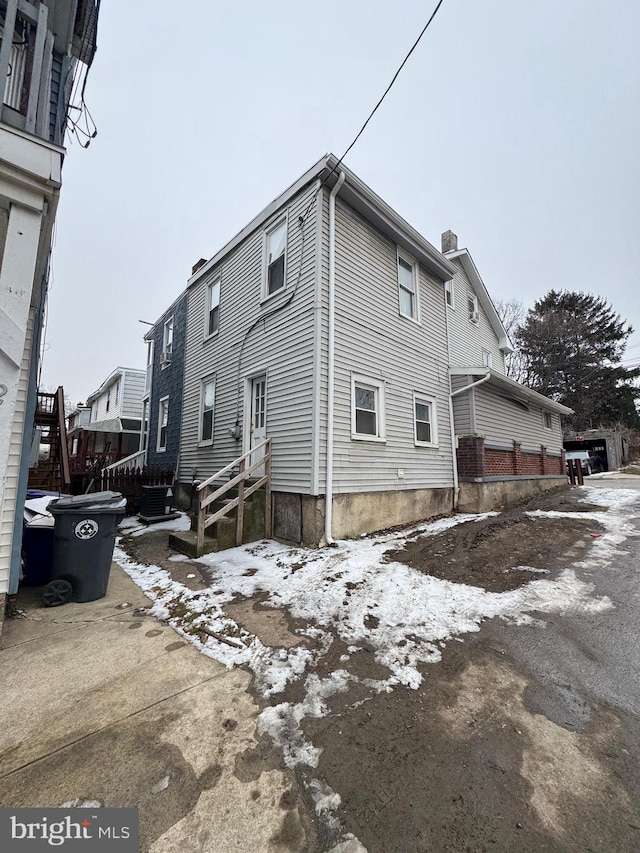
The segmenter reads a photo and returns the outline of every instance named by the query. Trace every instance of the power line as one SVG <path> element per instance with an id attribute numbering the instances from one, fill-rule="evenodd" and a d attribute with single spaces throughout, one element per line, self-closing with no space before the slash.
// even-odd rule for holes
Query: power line
<path id="1" fill-rule="evenodd" d="M 337 170 L 356 143 L 393 86 L 402 70 L 434 19 L 444 0 L 439 0 L 434 10 L 416 39 L 394 74 L 390 82 L 382 95 L 370 113 L 362 126 L 352 141 L 331 170 L 326 180 Z M 319 187 L 310 202 L 302 218 L 302 224 L 305 221 L 315 201 L 317 195 L 321 187 Z"/>
<path id="2" fill-rule="evenodd" d="M 332 172 L 335 171 L 356 143 L 393 86 L 401 71 L 416 48 L 432 22 L 440 8 L 442 4 L 443 0 L 439 0 L 433 12 L 412 46 L 404 58 L 387 87 L 355 137 L 342 156 L 338 161 Z"/>

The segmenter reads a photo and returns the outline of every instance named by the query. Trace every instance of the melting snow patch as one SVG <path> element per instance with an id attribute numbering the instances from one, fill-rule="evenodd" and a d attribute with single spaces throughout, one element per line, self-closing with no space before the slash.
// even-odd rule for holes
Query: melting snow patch
<path id="1" fill-rule="evenodd" d="M 102 804 L 100 801 L 77 798 L 64 802 L 59 808 L 101 808 Z"/>
<path id="2" fill-rule="evenodd" d="M 160 793 L 168 788 L 169 784 L 170 777 L 171 776 L 167 775 L 154 785 L 152 786 L 151 791 L 154 794 Z"/>
<path id="3" fill-rule="evenodd" d="M 302 719 L 322 717 L 329 712 L 328 699 L 357 683 L 377 692 L 393 690 L 399 684 L 416 689 L 422 681 L 421 668 L 440 659 L 447 641 L 463 642 L 463 635 L 479 630 L 483 620 L 499 617 L 513 624 L 536 624 L 540 615 L 567 612 L 597 613 L 613 606 L 609 598 L 594 596 L 594 586 L 578 577 L 574 568 L 607 566 L 622 540 L 636 532 L 630 520 L 639 493 L 612 489 L 587 489 L 587 501 L 610 510 L 581 513 L 533 512 L 528 515 L 593 520 L 605 533 L 592 543 L 586 560 L 560 572 L 554 579 L 544 576 L 549 572 L 516 565 L 512 571 L 534 571 L 540 577 L 512 591 L 498 593 L 430 577 L 402 563 L 384 561 L 386 554 L 416 536 L 433 536 L 464 522 L 477 521 L 499 514 L 461 515 L 378 536 L 337 543 L 333 549 L 292 548 L 267 540 L 199 558 L 209 566 L 213 586 L 195 592 L 189 589 L 158 567 L 138 565 L 117 546 L 113 556 L 154 602 L 150 612 L 169 623 L 202 652 L 228 666 L 247 664 L 253 671 L 258 692 L 275 703 L 262 710 L 257 723 L 282 748 L 286 765 L 317 766 L 321 751 L 305 739 L 301 725 Z M 309 624 L 297 632 L 309 642 L 290 649 L 271 649 L 225 614 L 224 605 L 237 597 L 251 598 L 259 594 L 263 603 Z M 388 669 L 388 676 L 380 680 L 360 679 L 348 670 L 350 658 L 365 648 L 372 651 L 376 662 Z M 347 650 L 339 656 L 341 668 L 322 679 L 313 670 L 337 638 Z M 304 680 L 304 698 L 298 702 L 276 701 L 289 682 Z M 189 526 L 186 516 L 166 525 Z"/>

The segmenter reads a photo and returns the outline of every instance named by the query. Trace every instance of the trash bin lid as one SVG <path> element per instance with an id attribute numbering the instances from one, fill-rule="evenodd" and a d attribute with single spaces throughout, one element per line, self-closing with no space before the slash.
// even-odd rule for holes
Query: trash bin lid
<path id="1" fill-rule="evenodd" d="M 114 510 L 126 507 L 126 500 L 121 493 L 110 491 L 104 491 L 62 498 L 52 501 L 48 506 L 48 511 L 53 514 L 63 513 L 75 510 L 84 510 L 89 511 L 100 509 Z"/>

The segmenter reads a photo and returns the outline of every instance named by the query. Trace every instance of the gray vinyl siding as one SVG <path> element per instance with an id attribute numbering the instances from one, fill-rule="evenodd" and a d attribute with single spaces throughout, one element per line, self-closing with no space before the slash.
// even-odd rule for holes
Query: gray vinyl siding
<path id="1" fill-rule="evenodd" d="M 456 266 L 457 270 L 453 280 L 454 298 L 454 309 L 448 308 L 450 357 L 452 366 L 479 366 L 483 364 L 482 352 L 483 348 L 492 354 L 492 370 L 505 374 L 504 354 L 500 351 L 498 338 L 478 299 L 479 323 L 470 321 L 467 306 L 467 294 L 471 292 L 477 295 L 459 259 L 452 259 L 452 263 Z"/>
<path id="2" fill-rule="evenodd" d="M 419 278 L 420 324 L 401 316 L 398 310 L 397 245 L 372 227 L 338 197 L 336 204 L 336 305 L 334 447 L 334 493 L 341 493 L 426 488 L 444 488 L 452 486 L 452 456 L 448 409 L 449 384 L 446 346 L 443 283 L 431 278 L 421 268 Z M 351 372 L 385 382 L 386 444 L 351 439 Z M 436 400 L 438 435 L 438 448 L 416 447 L 414 443 L 413 391 Z"/>
<path id="3" fill-rule="evenodd" d="M 243 439 L 235 440 L 230 433 L 237 421 L 244 432 L 244 394 L 247 378 L 267 373 L 266 430 L 273 443 L 273 489 L 308 494 L 311 490 L 313 415 L 314 328 L 314 305 L 316 278 L 316 204 L 312 205 L 304 225 L 304 252 L 299 217 L 305 213 L 315 191 L 314 183 L 289 203 L 284 291 L 261 303 L 264 252 L 262 228 L 254 232 L 190 289 L 188 299 L 184 388 L 179 479 L 184 482 L 196 478 L 202 480 L 231 462 L 248 449 Z M 201 381 L 210 376 L 216 377 L 213 445 L 199 447 Z M 207 284 L 220 273 L 221 283 L 218 333 L 205 341 L 204 334 Z M 285 211 L 284 207 L 267 225 L 273 224 Z M 277 305 L 283 305 L 282 310 L 268 316 Z"/>
<path id="4" fill-rule="evenodd" d="M 146 374 L 142 371 L 134 371 L 126 370 L 123 381 L 122 401 L 120 405 L 120 416 L 126 418 L 142 418 L 142 399 L 145 388 L 145 380 Z"/>
<path id="5" fill-rule="evenodd" d="M 513 441 L 521 442 L 523 450 L 539 450 L 541 444 L 550 452 L 560 453 L 562 447 L 562 432 L 559 415 L 551 412 L 552 430 L 546 429 L 543 423 L 543 408 L 531 403 L 528 410 L 514 400 L 509 398 L 486 383 L 472 390 L 475 398 L 476 431 L 484 436 L 486 445 L 510 447 Z"/>
<path id="6" fill-rule="evenodd" d="M 467 435 L 473 433 L 473 423 L 471 405 L 472 396 L 470 391 L 458 395 L 452 398 L 454 418 L 454 427 L 456 435 Z M 451 383 L 452 389 L 454 392 L 468 383 L 466 377 L 454 376 Z"/>

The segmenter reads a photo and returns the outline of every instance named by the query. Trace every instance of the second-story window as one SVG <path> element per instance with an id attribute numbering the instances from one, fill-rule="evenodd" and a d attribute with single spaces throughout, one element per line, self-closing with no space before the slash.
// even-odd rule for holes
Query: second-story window
<path id="1" fill-rule="evenodd" d="M 107 391 L 106 403 L 105 410 L 107 413 L 110 409 L 111 397 L 111 386 Z"/>
<path id="2" fill-rule="evenodd" d="M 476 295 L 469 292 L 467 295 L 469 318 L 473 323 L 478 323 L 479 319 L 478 303 Z"/>
<path id="3" fill-rule="evenodd" d="M 454 284 L 453 280 L 445 281 L 445 297 L 447 306 L 452 309 L 454 308 L 454 292 L 453 288 Z"/>
<path id="4" fill-rule="evenodd" d="M 153 340 L 147 340 L 147 359 L 146 366 L 145 389 L 145 393 L 150 391 L 152 375 L 154 344 Z"/>
<path id="5" fill-rule="evenodd" d="M 398 255 L 398 275 L 399 297 L 399 309 L 401 315 L 413 319 L 418 319 L 417 300 L 417 265 L 405 257 Z"/>
<path id="6" fill-rule="evenodd" d="M 171 363 L 171 358 L 173 346 L 173 336 L 174 318 L 172 317 L 165 322 L 164 326 L 162 360 L 164 365 Z"/>
<path id="7" fill-rule="evenodd" d="M 219 277 L 207 285 L 207 304 L 206 325 L 205 334 L 207 337 L 212 335 L 218 331 L 219 325 L 220 281 Z"/>
<path id="8" fill-rule="evenodd" d="M 281 221 L 266 232 L 266 267 L 265 296 L 271 295 L 284 287 L 285 281 L 286 239 L 286 229 L 287 225 L 286 219 Z"/>

